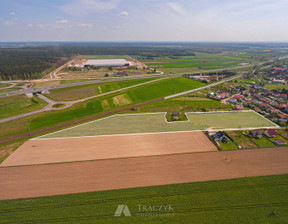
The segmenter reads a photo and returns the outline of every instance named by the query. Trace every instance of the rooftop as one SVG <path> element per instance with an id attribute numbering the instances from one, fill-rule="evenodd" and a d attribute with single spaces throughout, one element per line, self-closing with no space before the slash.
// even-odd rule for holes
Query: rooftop
<path id="1" fill-rule="evenodd" d="M 98 59 L 96 60 L 87 60 L 87 63 L 86 61 L 85 66 L 90 66 L 88 65 L 95 66 L 122 66 L 129 65 L 129 62 L 127 60 L 123 59 Z"/>

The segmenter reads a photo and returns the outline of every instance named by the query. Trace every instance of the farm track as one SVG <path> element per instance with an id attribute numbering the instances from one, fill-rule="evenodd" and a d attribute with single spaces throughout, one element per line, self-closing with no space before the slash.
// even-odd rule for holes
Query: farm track
<path id="1" fill-rule="evenodd" d="M 69 163 L 12 167 L 6 167 L 0 168 L 1 188 L 0 199 L 5 199 L 22 198 L 43 196 L 107 190 L 162 185 L 191 182 L 197 182 L 213 180 L 229 179 L 243 177 L 272 175 L 288 173 L 288 147 L 284 148 L 277 148 L 246 150 L 241 150 L 225 152 L 194 153 L 190 154 L 171 155 L 118 159 L 90 161 Z M 215 191 L 215 189 L 209 187 L 204 189 L 200 189 L 189 193 L 194 194 L 204 193 L 208 191 Z M 252 207 L 264 207 L 269 205 L 261 204 L 247 204 Z M 162 196 L 174 196 L 175 192 L 164 192 Z M 98 200 L 87 201 L 87 203 L 104 203 L 102 199 Z M 210 207 L 205 209 L 217 210 L 218 208 Z M 221 189 L 224 191 L 229 191 L 230 187 Z M 235 209 L 241 209 L 241 207 L 235 205 Z M 282 205 L 275 202 L 275 206 Z M 176 192 L 176 194 L 181 194 L 181 192 Z M 239 188 L 248 188 L 244 187 L 239 186 Z M 272 182 L 270 186 L 275 185 Z"/>

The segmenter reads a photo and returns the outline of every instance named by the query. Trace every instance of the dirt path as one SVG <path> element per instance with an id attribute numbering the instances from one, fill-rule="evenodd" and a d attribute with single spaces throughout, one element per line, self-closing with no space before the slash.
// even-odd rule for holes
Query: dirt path
<path id="1" fill-rule="evenodd" d="M 0 168 L 0 199 L 7 199 L 32 197 L 73 193 L 137 187 L 169 184 L 224 179 L 243 177 L 282 174 L 288 174 L 288 148 L 270 148 L 266 149 L 244 150 L 224 152 L 214 152 L 159 156 L 135 158 L 106 160 L 72 163 L 15 167 Z"/>
<path id="2" fill-rule="evenodd" d="M 1 166 L 13 166 L 37 164 L 68 162 L 90 160 L 114 158 L 134 157 L 183 153 L 195 152 L 216 151 L 218 150 L 209 139 L 201 132 L 186 132 L 184 133 L 164 133 L 123 135 L 74 138 L 56 139 L 30 140 L 26 142 L 1 164 Z"/>

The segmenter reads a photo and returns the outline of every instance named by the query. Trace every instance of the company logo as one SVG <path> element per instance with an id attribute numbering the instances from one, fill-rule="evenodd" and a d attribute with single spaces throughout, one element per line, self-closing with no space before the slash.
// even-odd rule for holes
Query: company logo
<path id="1" fill-rule="evenodd" d="M 127 205 L 118 205 L 118 206 L 115 212 L 114 216 L 116 217 L 120 217 L 122 214 L 123 212 L 124 216 L 131 216 L 131 214 Z"/>
<path id="2" fill-rule="evenodd" d="M 136 208 L 134 209 L 133 207 L 132 211 L 134 211 L 133 216 L 142 217 L 146 217 L 150 216 L 151 217 L 164 217 L 173 216 L 175 215 L 173 207 L 173 205 L 138 205 L 138 212 L 136 212 Z M 115 212 L 114 217 L 121 217 L 122 215 L 126 217 L 130 217 L 132 216 L 130 211 L 128 207 L 128 205 L 118 205 L 118 206 Z"/>

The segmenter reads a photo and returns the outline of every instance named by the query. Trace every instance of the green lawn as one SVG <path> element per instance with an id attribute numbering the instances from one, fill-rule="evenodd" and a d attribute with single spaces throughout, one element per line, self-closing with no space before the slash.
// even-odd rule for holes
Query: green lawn
<path id="1" fill-rule="evenodd" d="M 229 139 L 229 142 L 228 143 L 218 142 L 222 150 L 225 150 L 238 149 L 238 146 L 235 144 Z"/>
<path id="2" fill-rule="evenodd" d="M 57 133 L 48 135 L 43 137 L 44 138 L 70 137 L 104 135 L 118 134 L 141 133 L 166 132 L 197 130 L 204 130 L 208 128 L 220 129 L 221 128 L 244 128 L 268 126 L 274 125 L 272 123 L 267 121 L 257 114 L 253 112 L 231 112 L 229 113 L 189 113 L 188 116 L 190 120 L 186 122 L 173 122 L 167 123 L 165 117 L 165 113 L 143 114 L 128 114 L 111 116 L 107 118 L 99 120 L 66 130 L 61 131 Z"/>
<path id="3" fill-rule="evenodd" d="M 84 85 L 72 87 L 58 89 L 54 89 L 49 91 L 50 93 L 45 95 L 48 97 L 54 100 L 59 101 L 65 101 L 82 99 L 88 97 L 100 94 L 127 87 L 138 84 L 147 82 L 155 79 L 156 78 L 152 79 L 140 79 L 109 83 L 101 84 L 94 84 Z"/>
<path id="4" fill-rule="evenodd" d="M 264 137 L 260 138 L 262 139 L 251 138 L 255 143 L 261 147 L 266 147 L 275 146 L 275 144 L 271 142 L 267 139 Z"/>
<path id="5" fill-rule="evenodd" d="M 47 103 L 37 97 L 29 98 L 28 98 L 24 95 L 18 95 L 16 96 L 7 97 L 3 98 L 0 98 L 0 119 L 20 114 L 25 113 L 39 109 L 44 108 L 47 104 Z"/>
<path id="6" fill-rule="evenodd" d="M 127 189 L 104 191 L 74 194 L 34 198 L 10 200 L 1 201 L 0 206 L 1 217 L 0 222 L 5 224 L 12 223 L 96 223 L 102 224 L 113 223 L 173 223 L 210 224 L 229 223 L 238 224 L 242 223 L 261 224 L 265 223 L 274 224 L 283 224 L 288 222 L 288 189 L 287 187 L 288 175 L 276 175 L 274 176 L 254 177 L 224 180 L 178 184 Z M 153 206 L 162 205 L 169 205 L 174 209 L 166 212 L 139 212 L 139 205 Z M 113 217 L 118 205 L 127 205 L 131 213 L 131 217 Z"/>

